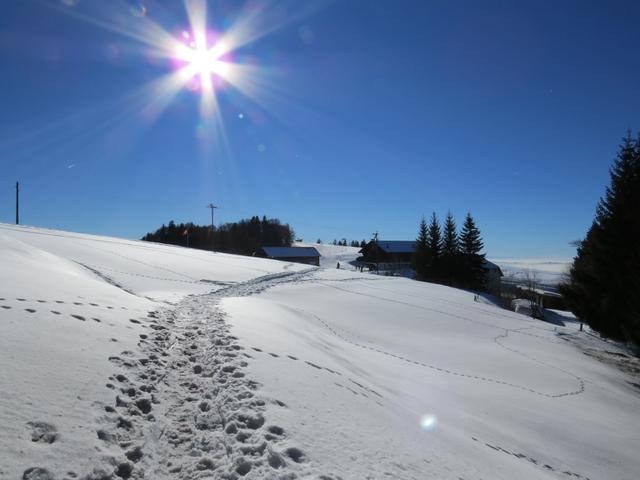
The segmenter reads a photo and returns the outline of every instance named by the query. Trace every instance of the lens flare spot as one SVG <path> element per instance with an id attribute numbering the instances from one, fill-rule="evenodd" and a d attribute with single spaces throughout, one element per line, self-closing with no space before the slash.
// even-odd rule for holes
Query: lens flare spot
<path id="1" fill-rule="evenodd" d="M 437 425 L 437 418 L 435 415 L 429 414 L 425 414 L 420 417 L 420 425 L 423 430 L 428 431 L 432 431 L 436 429 Z"/>
<path id="2" fill-rule="evenodd" d="M 138 1 L 133 1 L 130 6 L 130 11 L 133 16 L 140 18 L 145 16 L 147 12 L 147 8 L 146 7 L 142 2 Z"/>

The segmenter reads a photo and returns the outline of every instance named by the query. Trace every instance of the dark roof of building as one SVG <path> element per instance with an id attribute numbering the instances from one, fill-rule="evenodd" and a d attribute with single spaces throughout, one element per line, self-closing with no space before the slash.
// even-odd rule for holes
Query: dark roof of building
<path id="1" fill-rule="evenodd" d="M 284 258 L 307 257 L 320 257 L 319 252 L 313 247 L 262 247 L 262 249 L 267 256 L 271 258 Z"/>
<path id="2" fill-rule="evenodd" d="M 388 253 L 413 253 L 415 250 L 415 241 L 394 241 L 378 240 L 378 246 L 384 251 Z"/>

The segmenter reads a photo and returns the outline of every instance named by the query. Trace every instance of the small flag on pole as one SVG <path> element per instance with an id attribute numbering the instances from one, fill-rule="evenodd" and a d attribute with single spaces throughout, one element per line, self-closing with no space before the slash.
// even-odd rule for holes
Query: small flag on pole
<path id="1" fill-rule="evenodd" d="M 188 229 L 185 229 L 182 235 L 185 236 L 187 236 L 189 232 Z"/>

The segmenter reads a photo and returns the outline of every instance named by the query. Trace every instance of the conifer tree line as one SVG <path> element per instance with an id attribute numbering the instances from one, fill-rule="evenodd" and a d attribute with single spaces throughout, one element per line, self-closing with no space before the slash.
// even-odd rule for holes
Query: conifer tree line
<path id="1" fill-rule="evenodd" d="M 251 255 L 262 246 L 291 246 L 294 239 L 294 232 L 288 224 L 282 224 L 279 219 L 254 216 L 249 219 L 245 219 L 235 222 L 222 224 L 214 229 L 213 233 L 210 225 L 204 226 L 196 225 L 190 222 L 177 224 L 171 220 L 168 225 L 163 225 L 156 231 L 145 235 L 141 240 L 176 245 L 187 246 L 187 240 L 190 247 L 206 250 L 210 250 L 214 247 L 216 251 L 246 255 Z"/>
<path id="2" fill-rule="evenodd" d="M 350 241 L 352 242 L 347 242 L 347 238 L 343 238 L 340 240 L 334 239 L 332 243 L 332 245 L 339 246 L 347 246 L 363 248 L 367 243 L 364 239 L 360 241 L 354 240 Z M 318 239 L 316 243 L 318 244 L 322 244 L 322 243 L 321 239 Z"/>
<path id="3" fill-rule="evenodd" d="M 452 214 L 448 212 L 442 228 L 434 211 L 428 223 L 424 216 L 420 222 L 412 262 L 418 280 L 427 281 L 476 290 L 482 290 L 485 286 L 485 270 L 483 266 L 485 259 L 485 255 L 482 251 L 484 247 L 479 229 L 470 213 L 466 217 L 461 230 L 458 232 L 456 224 Z"/>
<path id="4" fill-rule="evenodd" d="M 604 336 L 640 345 L 640 137 L 633 139 L 630 132 L 623 140 L 613 165 L 610 170 L 610 183 L 597 206 L 594 219 L 584 239 L 580 242 L 567 281 L 559 287 L 568 306 L 576 316 Z"/>

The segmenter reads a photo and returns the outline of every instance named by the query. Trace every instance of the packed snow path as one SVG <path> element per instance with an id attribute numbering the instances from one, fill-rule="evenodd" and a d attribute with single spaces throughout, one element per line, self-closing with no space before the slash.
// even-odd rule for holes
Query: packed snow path
<path id="1" fill-rule="evenodd" d="M 130 320 L 147 328 L 148 332 L 140 335 L 139 354 L 128 351 L 108 359 L 121 370 L 109 379 L 109 388 L 113 388 L 115 396 L 113 405 L 106 405 L 98 437 L 112 446 L 116 475 L 125 478 L 235 478 L 252 473 L 251 478 L 290 478 L 288 472 L 301 472 L 305 454 L 287 441 L 287 435 L 283 428 L 269 423 L 263 414 L 267 400 L 283 409 L 287 404 L 277 399 L 264 399 L 254 394 L 258 384 L 244 376 L 243 370 L 252 354 L 243 349 L 231 334 L 218 305 L 221 298 L 249 296 L 275 285 L 300 281 L 308 272 L 289 272 L 262 277 L 223 289 L 209 295 L 189 297 L 173 308 L 151 312 L 145 320 Z M 93 475 L 97 478 L 108 475 L 114 465 L 98 465 Z"/>

